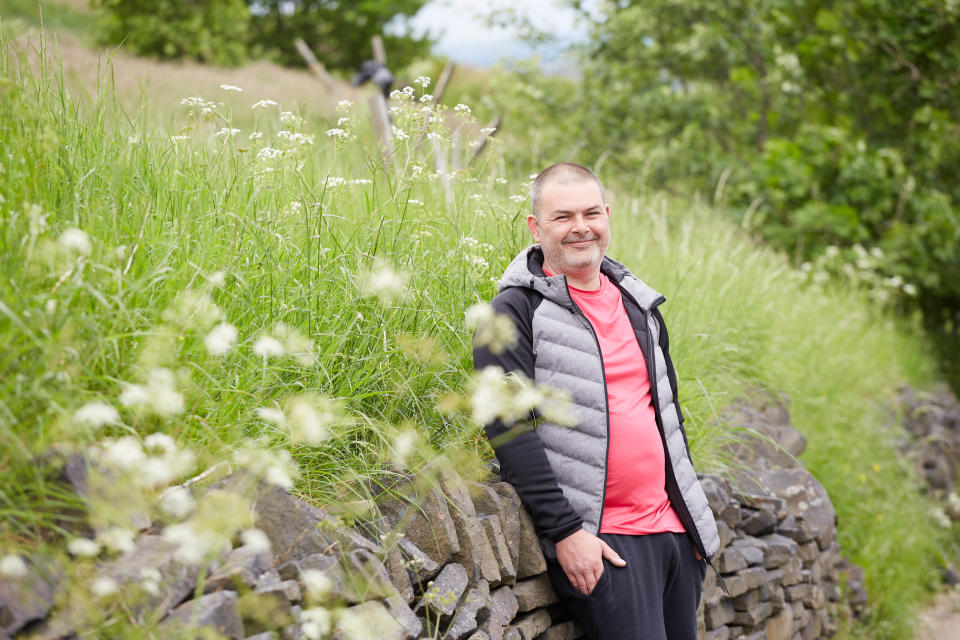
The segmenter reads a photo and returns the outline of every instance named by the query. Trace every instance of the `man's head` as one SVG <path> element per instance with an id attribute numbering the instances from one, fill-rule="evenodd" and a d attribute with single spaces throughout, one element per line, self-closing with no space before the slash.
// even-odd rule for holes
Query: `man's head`
<path id="1" fill-rule="evenodd" d="M 536 178 L 531 188 L 531 212 L 526 222 L 535 241 L 540 243 L 544 254 L 544 267 L 552 273 L 568 275 L 581 282 L 597 282 L 600 264 L 610 242 L 609 207 L 605 205 L 602 184 L 590 170 L 574 163 L 559 163 L 546 168 Z"/>

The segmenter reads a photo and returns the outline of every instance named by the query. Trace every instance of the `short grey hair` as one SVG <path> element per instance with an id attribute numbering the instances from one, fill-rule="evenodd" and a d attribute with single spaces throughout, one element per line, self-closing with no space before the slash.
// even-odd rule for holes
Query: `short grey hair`
<path id="1" fill-rule="evenodd" d="M 530 189 L 530 202 L 533 215 L 539 219 L 540 214 L 539 210 L 543 191 L 547 185 L 557 182 L 568 184 L 585 181 L 594 181 L 600 189 L 602 200 L 604 196 L 604 191 L 602 183 L 592 171 L 578 164 L 567 162 L 560 162 L 552 165 L 541 171 L 534 180 Z"/>

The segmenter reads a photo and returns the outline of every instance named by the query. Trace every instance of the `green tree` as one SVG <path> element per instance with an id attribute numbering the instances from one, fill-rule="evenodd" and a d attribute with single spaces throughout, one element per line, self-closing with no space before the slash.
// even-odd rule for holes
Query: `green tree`
<path id="1" fill-rule="evenodd" d="M 388 55 L 388 65 L 395 69 L 403 68 L 415 58 L 427 54 L 431 42 L 426 38 L 384 32 L 388 24 L 392 28 L 388 31 L 402 30 L 408 21 L 424 4 L 426 0 L 357 0 L 349 1 L 327 0 L 266 0 L 250 2 L 256 13 L 252 21 L 251 42 L 285 64 L 302 65 L 302 61 L 293 44 L 294 39 L 302 37 L 327 67 L 333 69 L 356 69 L 365 60 L 372 58 L 371 37 L 381 33 Z"/>

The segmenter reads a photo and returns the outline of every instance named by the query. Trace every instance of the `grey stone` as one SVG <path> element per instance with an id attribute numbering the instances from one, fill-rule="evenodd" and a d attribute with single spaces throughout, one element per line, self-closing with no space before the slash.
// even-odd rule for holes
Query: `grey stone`
<path id="1" fill-rule="evenodd" d="M 476 511 L 466 484 L 460 476 L 451 470 L 443 469 L 438 474 L 440 484 L 445 494 L 450 501 L 450 512 L 453 518 L 461 551 L 455 555 L 455 560 L 466 567 L 472 583 L 482 579 L 496 584 L 501 580 L 497 559 L 483 526 L 476 518 Z"/>
<path id="2" fill-rule="evenodd" d="M 254 505 L 255 525 L 267 535 L 277 562 L 295 561 L 313 554 L 328 552 L 335 540 L 319 531 L 318 526 L 325 518 L 322 511 L 296 498 L 280 487 L 262 484 L 258 488 Z"/>
<path id="3" fill-rule="evenodd" d="M 733 621 L 736 613 L 731 600 L 724 600 L 714 605 L 706 606 L 704 614 L 705 625 L 708 631 L 727 624 Z"/>
<path id="4" fill-rule="evenodd" d="M 782 571 L 782 584 L 785 586 L 796 584 L 802 580 L 802 562 L 798 556 L 792 556 L 787 562 L 780 566 L 779 571 Z"/>
<path id="5" fill-rule="evenodd" d="M 733 530 L 739 525 L 741 518 L 740 505 L 730 497 L 730 484 L 724 479 L 710 475 L 700 475 L 700 482 L 716 520 L 724 523 Z"/>
<path id="6" fill-rule="evenodd" d="M 715 604 L 727 597 L 718 583 L 715 572 L 708 569 L 707 573 L 702 586 L 702 601 L 707 606 Z"/>
<path id="7" fill-rule="evenodd" d="M 738 640 L 766 640 L 765 632 L 762 630 L 758 631 L 755 631 L 748 634 L 741 634 L 738 636 Z"/>
<path id="8" fill-rule="evenodd" d="M 519 631 L 523 640 L 533 640 L 548 629 L 552 623 L 550 615 L 544 610 L 538 610 L 515 619 L 511 625 L 512 628 Z"/>
<path id="9" fill-rule="evenodd" d="M 741 526 L 744 531 L 750 535 L 755 536 L 761 536 L 773 532 L 778 522 L 777 515 L 769 508 L 761 508 L 757 510 L 751 509 L 749 515 L 745 509 Z"/>
<path id="10" fill-rule="evenodd" d="M 272 567 L 270 567 L 259 576 L 256 584 L 257 588 L 279 583 L 282 579 L 276 569 Z"/>
<path id="11" fill-rule="evenodd" d="M 801 629 L 801 634 L 804 640 L 815 640 L 821 637 L 821 622 L 820 618 L 816 613 L 806 609 L 805 611 L 810 612 L 804 617 L 808 617 L 808 621 L 805 626 Z"/>
<path id="12" fill-rule="evenodd" d="M 436 562 L 421 550 L 412 542 L 404 537 L 399 540 L 397 545 L 406 562 L 407 571 L 411 582 L 417 584 L 422 584 L 436 576 L 440 571 L 442 566 Z"/>
<path id="13" fill-rule="evenodd" d="M 502 640 L 525 640 L 520 630 L 511 626 L 506 628 L 503 632 L 502 636 Z"/>
<path id="14" fill-rule="evenodd" d="M 489 635 L 483 631 L 479 630 L 471 635 L 467 640 L 490 640 Z"/>
<path id="15" fill-rule="evenodd" d="M 803 601 L 811 596 L 812 586 L 806 583 L 800 583 L 785 588 L 785 601 L 792 602 Z"/>
<path id="16" fill-rule="evenodd" d="M 771 590 L 770 600 L 774 613 L 784 610 L 786 606 L 785 593 L 783 586 L 777 586 Z"/>
<path id="17" fill-rule="evenodd" d="M 509 509 L 512 503 L 516 509 L 520 520 L 520 534 L 519 557 L 516 567 L 518 580 L 541 574 L 546 571 L 546 562 L 531 518 L 524 508 L 514 488 L 508 483 L 497 483 L 495 488 Z"/>
<path id="18" fill-rule="evenodd" d="M 721 520 L 716 520 L 720 542 L 720 549 L 722 550 L 731 543 L 735 536 L 734 532 L 727 523 Z"/>
<path id="19" fill-rule="evenodd" d="M 816 541 L 811 541 L 804 544 L 798 545 L 798 554 L 803 562 L 803 566 L 806 568 L 810 567 L 819 557 L 820 551 Z"/>
<path id="20" fill-rule="evenodd" d="M 281 594 L 288 601 L 292 603 L 299 603 L 302 598 L 302 593 L 299 584 L 296 580 L 288 580 L 275 583 L 262 584 L 258 584 L 254 593 L 271 593 L 275 592 Z"/>
<path id="21" fill-rule="evenodd" d="M 492 602 L 490 615 L 490 619 L 495 621 L 502 626 L 506 626 L 516 616 L 519 611 L 519 602 L 512 588 L 508 587 L 502 587 L 492 592 Z"/>
<path id="22" fill-rule="evenodd" d="M 359 630 L 379 640 L 408 640 L 413 637 L 403 625 L 393 617 L 385 605 L 377 600 L 372 600 L 347 608 L 334 627 L 332 634 L 333 640 L 354 640 Z"/>
<path id="23" fill-rule="evenodd" d="M 511 588 L 517 600 L 519 611 L 526 612 L 558 602 L 559 600 L 546 574 L 518 582 Z"/>
<path id="24" fill-rule="evenodd" d="M 708 631 L 702 636 L 703 640 L 730 640 L 731 637 L 729 628 L 726 626 L 721 626 Z"/>
<path id="25" fill-rule="evenodd" d="M 506 539 L 501 528 L 499 517 L 496 515 L 489 515 L 479 517 L 497 560 L 498 568 L 501 577 L 500 582 L 504 584 L 513 584 L 516 580 L 516 572 Z"/>
<path id="26" fill-rule="evenodd" d="M 509 503 L 503 499 L 494 487 L 488 484 L 471 483 L 470 490 L 477 513 L 484 516 L 496 515 L 508 549 L 511 565 L 516 568 L 519 558 L 520 530 L 520 521 L 519 514 L 512 503 Z"/>
<path id="27" fill-rule="evenodd" d="M 273 565 L 272 554 L 269 549 L 261 550 L 249 545 L 245 545 L 231 550 L 223 563 L 215 569 L 205 581 L 204 588 L 206 593 L 224 589 L 253 588 L 262 574 Z"/>
<path id="28" fill-rule="evenodd" d="M 790 557 L 798 555 L 798 544 L 791 539 L 777 533 L 772 533 L 761 538 L 765 542 L 764 555 L 764 567 L 769 569 L 779 567 L 789 560 Z"/>
<path id="29" fill-rule="evenodd" d="M 280 636 L 278 635 L 276 631 L 271 630 L 249 636 L 244 640 L 279 640 Z"/>
<path id="30" fill-rule="evenodd" d="M 759 602 L 747 611 L 735 611 L 733 623 L 747 627 L 755 627 L 767 618 L 771 616 L 772 612 L 772 605 L 768 602 Z"/>
<path id="31" fill-rule="evenodd" d="M 198 572 L 198 567 L 181 564 L 175 558 L 176 547 L 155 535 L 141 535 L 136 541 L 135 549 L 101 566 L 101 572 L 115 580 L 119 584 L 142 584 L 144 572 L 158 572 L 160 576 L 157 593 L 141 592 L 130 607 L 140 621 L 144 621 L 148 615 L 154 619 L 161 618 L 175 606 L 179 604 L 195 589 Z"/>
<path id="32" fill-rule="evenodd" d="M 762 587 L 760 588 L 753 589 L 732 599 L 735 611 L 747 611 L 757 606 L 761 600 L 761 595 Z"/>
<path id="33" fill-rule="evenodd" d="M 171 612 L 162 623 L 162 628 L 175 633 L 179 630 L 208 627 L 212 629 L 217 633 L 233 640 L 239 640 L 245 637 L 244 625 L 237 611 L 237 593 L 230 591 L 223 591 L 204 595 L 199 598 L 184 603 Z"/>
<path id="34" fill-rule="evenodd" d="M 357 603 L 372 599 L 385 598 L 396 593 L 388 575 L 383 559 L 367 550 L 361 548 L 350 551 L 347 555 L 347 568 L 345 575 L 347 581 L 357 595 Z"/>
<path id="35" fill-rule="evenodd" d="M 50 567 L 26 557 L 20 556 L 27 568 L 27 574 L 21 578 L 0 578 L 0 636 L 7 634 L 13 635 L 29 623 L 45 618 L 53 606 L 54 590 L 59 572 Z"/>
<path id="36" fill-rule="evenodd" d="M 253 592 L 247 592 L 239 597 L 236 608 L 242 620 L 247 633 L 258 633 L 278 628 L 291 623 L 295 620 L 287 587 L 291 582 L 299 600 L 300 591 L 296 581 L 289 581 L 266 586 Z"/>
<path id="37" fill-rule="evenodd" d="M 744 557 L 748 566 L 762 565 L 764 562 L 764 555 L 765 543 L 761 540 L 757 538 L 745 538 L 736 540 L 732 543 L 732 547 L 737 549 Z"/>
<path id="38" fill-rule="evenodd" d="M 575 640 L 578 636 L 578 629 L 576 625 L 573 621 L 567 621 L 552 626 L 535 639 L 538 640 Z"/>
<path id="39" fill-rule="evenodd" d="M 428 607 L 436 613 L 442 616 L 450 616 L 454 614 L 457 605 L 466 590 L 469 580 L 466 569 L 458 563 L 451 563 L 444 567 L 428 588 L 414 610 L 418 613 L 423 607 Z"/>
<path id="40" fill-rule="evenodd" d="M 391 583 L 405 603 L 409 604 L 413 601 L 414 595 L 414 591 L 407 568 L 407 564 L 397 546 L 391 546 L 387 551 L 384 560 L 385 567 Z"/>
<path id="41" fill-rule="evenodd" d="M 470 589 L 462 600 L 446 632 L 443 637 L 447 640 L 461 640 L 469 635 L 478 628 L 478 620 L 488 618 L 492 602 L 488 584 L 485 580 L 480 580 L 475 587 Z"/>
<path id="42" fill-rule="evenodd" d="M 421 499 L 413 504 L 391 500 L 380 505 L 382 511 L 395 530 L 404 534 L 405 538 L 441 567 L 461 551 L 455 523 L 451 515 L 447 500 L 443 493 L 438 488 L 431 488 L 425 492 Z"/>
<path id="43" fill-rule="evenodd" d="M 766 577 L 766 571 L 761 567 L 753 567 L 741 571 L 730 576 L 726 576 L 724 579 L 731 597 L 735 597 L 747 592 L 751 589 L 758 587 L 763 583 Z"/>
<path id="44" fill-rule="evenodd" d="M 746 568 L 748 564 L 742 552 L 737 548 L 731 545 L 724 548 L 715 563 L 719 571 L 724 574 L 731 574 Z"/>
<path id="45" fill-rule="evenodd" d="M 395 595 L 390 597 L 386 598 L 385 602 L 391 614 L 400 624 L 405 630 L 409 637 L 419 637 L 423 630 L 423 623 L 400 596 Z"/>

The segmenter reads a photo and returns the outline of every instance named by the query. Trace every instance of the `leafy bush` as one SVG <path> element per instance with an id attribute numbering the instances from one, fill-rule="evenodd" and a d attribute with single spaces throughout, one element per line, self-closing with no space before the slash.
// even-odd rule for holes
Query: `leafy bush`
<path id="1" fill-rule="evenodd" d="M 244 0 L 203 0 L 196 2 L 183 2 L 179 0 L 93 0 L 94 6 L 104 9 L 99 28 L 101 41 L 110 44 L 122 44 L 135 53 L 171 59 L 189 58 L 220 65 L 233 65 L 243 61 L 247 54 L 247 35 L 250 22 L 250 12 Z"/>

